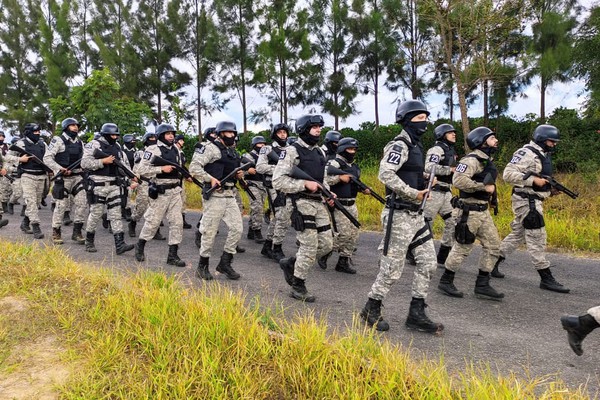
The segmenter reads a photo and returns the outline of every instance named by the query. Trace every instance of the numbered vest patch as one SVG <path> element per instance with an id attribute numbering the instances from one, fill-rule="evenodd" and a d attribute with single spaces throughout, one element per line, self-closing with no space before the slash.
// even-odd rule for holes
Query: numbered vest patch
<path id="1" fill-rule="evenodd" d="M 266 146 L 265 146 L 261 148 L 259 152 L 260 155 L 265 154 L 267 153 L 267 149 Z"/>
<path id="2" fill-rule="evenodd" d="M 145 150 L 143 157 L 146 160 L 150 160 L 152 158 L 153 154 L 152 152 L 146 151 Z"/>
<path id="3" fill-rule="evenodd" d="M 441 159 L 440 159 L 439 155 L 435 154 L 431 154 L 429 161 L 433 163 L 439 164 L 437 163 L 439 163 Z"/>
<path id="4" fill-rule="evenodd" d="M 510 161 L 511 164 L 515 164 L 519 163 L 522 159 L 521 157 L 517 156 L 513 156 L 511 160 Z"/>
<path id="5" fill-rule="evenodd" d="M 93 146 L 92 142 L 88 142 L 90 143 L 87 143 L 83 146 L 87 149 L 92 149 L 93 147 Z"/>
<path id="6" fill-rule="evenodd" d="M 387 159 L 387 162 L 391 164 L 398 165 L 400 164 L 401 156 L 401 154 L 394 152 L 390 152 Z"/>
<path id="7" fill-rule="evenodd" d="M 466 171 L 468 167 L 466 164 L 460 163 L 456 166 L 456 172 L 461 173 L 467 172 Z"/>
<path id="8" fill-rule="evenodd" d="M 282 150 L 279 156 L 279 160 L 281 160 L 285 159 L 286 154 L 286 150 Z"/>

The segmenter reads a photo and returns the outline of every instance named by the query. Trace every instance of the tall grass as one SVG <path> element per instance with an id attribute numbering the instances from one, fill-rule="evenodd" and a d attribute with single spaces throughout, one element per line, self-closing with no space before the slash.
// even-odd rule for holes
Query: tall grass
<path id="1" fill-rule="evenodd" d="M 585 387 L 572 392 L 562 382 L 545 378 L 519 379 L 513 375 L 498 376 L 486 364 L 468 365 L 460 372 L 448 372 L 441 357 L 437 360 L 413 359 L 407 350 L 381 339 L 358 322 L 343 334 L 335 331 L 331 335 L 323 321 L 317 321 L 309 314 L 286 318 L 282 310 L 265 307 L 258 299 L 246 299 L 242 292 L 234 292 L 214 282 L 198 290 L 186 289 L 174 280 L 161 274 L 146 272 L 131 276 L 114 277 L 105 272 L 78 265 L 56 247 L 42 249 L 38 246 L 1 242 L 0 295 L 25 298 L 33 305 L 31 313 L 9 323 L 2 317 L 0 342 L 6 353 L 14 350 L 17 342 L 50 333 L 60 336 L 66 349 L 64 359 L 72 368 L 71 378 L 60 389 L 61 397 L 67 399 L 202 399 L 215 398 L 266 399 L 532 399 L 585 399 Z M 8 365 L 0 365 L 0 377 L 19 369 L 18 365 Z M 23 327 L 28 327 L 28 336 L 17 334 Z"/>

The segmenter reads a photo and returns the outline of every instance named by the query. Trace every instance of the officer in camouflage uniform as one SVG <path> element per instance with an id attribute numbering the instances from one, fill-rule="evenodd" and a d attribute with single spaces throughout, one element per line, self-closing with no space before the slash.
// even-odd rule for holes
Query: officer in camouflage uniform
<path id="1" fill-rule="evenodd" d="M 105 205 L 107 210 L 107 217 L 110 222 L 115 242 L 116 254 L 120 255 L 133 249 L 134 245 L 125 244 L 121 213 L 121 181 L 123 175 L 113 161 L 120 160 L 126 169 L 128 165 L 126 156 L 122 151 L 117 141 L 120 135 L 119 129 L 115 123 L 105 123 L 101 129 L 99 138 L 85 144 L 81 167 L 89 172 L 88 180 L 86 188 L 90 210 L 86 226 L 85 251 L 90 252 L 97 252 L 94 242 L 95 238 L 95 233 L 98 223 L 101 220 Z M 96 158 L 93 152 L 97 149 L 110 156 L 103 158 Z"/>
<path id="2" fill-rule="evenodd" d="M 18 200 L 22 197 L 22 193 L 21 178 L 18 166 L 19 166 L 20 162 L 18 158 L 14 156 L 12 156 L 7 152 L 4 161 L 4 166 L 9 173 L 12 179 L 10 190 L 10 195 L 7 206 L 7 214 L 14 215 L 14 205 L 18 204 Z M 14 135 L 11 140 L 11 144 L 16 144 L 20 138 Z M 20 216 L 24 216 L 25 209 L 24 205 Z"/>
<path id="3" fill-rule="evenodd" d="M 328 160 L 332 160 L 336 158 L 338 145 L 339 141 L 343 138 L 340 132 L 333 130 L 331 130 L 326 133 L 323 145 L 322 144 L 321 148 L 325 153 Z"/>
<path id="4" fill-rule="evenodd" d="M 428 195 L 423 175 L 424 169 L 424 155 L 421 139 L 427 128 L 429 112 L 422 102 L 415 100 L 409 100 L 399 104 L 396 113 L 396 122 L 403 127 L 403 131 L 385 146 L 383 157 L 380 163 L 378 179 L 386 186 L 387 205 L 382 212 L 382 224 L 386 235 L 378 248 L 382 253 L 379 260 L 380 270 L 368 296 L 368 301 L 359 315 L 370 325 L 381 331 L 389 330 L 389 324 L 381 317 L 381 305 L 392 286 L 401 276 L 407 252 L 412 250 L 416 263 L 412 287 L 412 297 L 408 316 L 405 323 L 407 328 L 435 334 L 443 331 L 443 324 L 431 322 L 425 312 L 425 300 L 432 275 L 436 269 L 435 250 L 430 229 L 419 209 L 424 198 Z M 390 222 L 390 207 L 393 211 Z"/>
<path id="5" fill-rule="evenodd" d="M 566 315 L 561 318 L 561 323 L 563 327 L 568 333 L 568 338 L 569 344 L 573 351 L 579 356 L 583 355 L 582 342 L 588 334 L 600 326 L 600 305 L 589 309 L 586 314 L 580 316 L 572 315 Z"/>
<path id="6" fill-rule="evenodd" d="M 250 199 L 250 218 L 247 239 L 253 240 L 257 243 L 262 244 L 266 242 L 262 235 L 262 224 L 264 209 L 264 205 L 267 197 L 266 190 L 263 184 L 263 178 L 262 174 L 258 173 L 256 168 L 249 168 L 244 177 L 249 184 L 249 189 L 257 200 Z M 266 144 L 266 139 L 262 136 L 257 136 L 252 139 L 251 143 L 252 149 L 249 155 L 256 165 L 258 161 L 260 151 Z"/>
<path id="7" fill-rule="evenodd" d="M 198 141 L 194 147 L 194 153 L 200 152 L 205 145 L 210 142 L 213 142 L 218 136 L 215 131 L 215 127 L 209 127 L 204 130 L 203 135 L 203 142 Z M 202 218 L 202 213 L 196 226 L 195 239 L 195 243 L 197 248 L 201 248 L 201 240 L 202 236 L 199 229 Z"/>
<path id="8" fill-rule="evenodd" d="M 479 260 L 479 272 L 474 290 L 476 297 L 489 300 L 502 301 L 504 293 L 499 293 L 489 284 L 491 272 L 499 256 L 500 239 L 496 227 L 489 211 L 489 206 L 496 189 L 495 183 L 498 172 L 493 162 L 493 154 L 497 151 L 498 141 L 492 130 L 486 127 L 478 127 L 470 132 L 467 136 L 467 145 L 473 151 L 462 158 L 456 168 L 452 183 L 459 191 L 459 211 L 455 233 L 456 242 L 451 250 L 445 265 L 445 270 L 437 287 L 445 294 L 452 297 L 463 297 L 463 293 L 457 290 L 454 284 L 454 275 L 471 251 L 476 238 L 482 243 L 482 254 Z"/>
<path id="9" fill-rule="evenodd" d="M 532 258 L 534 266 L 541 277 L 540 288 L 561 293 L 569 293 L 570 290 L 555 280 L 550 269 L 550 263 L 545 256 L 547 233 L 544 225 L 542 202 L 552 195 L 551 186 L 546 179 L 532 175 L 525 178 L 525 174 L 530 173 L 552 176 L 553 170 L 551 155 L 560 139 L 558 129 L 551 125 L 539 125 L 534 132 L 532 141 L 515 152 L 510 162 L 506 167 L 503 174 L 504 180 L 513 186 L 512 201 L 512 208 L 515 216 L 511 224 L 511 233 L 505 237 L 500 246 L 500 256 L 492 273 L 500 277 L 504 276 L 498 269 L 498 265 L 521 244 L 525 243 L 528 251 Z"/>
<path id="10" fill-rule="evenodd" d="M 6 176 L 10 176 L 10 172 L 8 167 L 8 163 L 5 162 L 4 159 L 8 151 L 8 145 L 5 141 L 5 136 L 4 132 L 0 130 L 0 159 L 3 160 L 0 168 L 5 171 L 0 174 L 0 200 L 2 207 L 1 213 L 8 213 L 8 200 L 9 202 L 11 191 L 12 193 L 11 183 L 8 177 Z"/>
<path id="11" fill-rule="evenodd" d="M 317 259 L 331 252 L 333 244 L 333 239 L 328 211 L 319 192 L 319 187 L 326 184 L 324 180 L 326 158 L 322 150 L 318 146 L 321 130 L 324 123 L 322 115 L 304 115 L 296 120 L 296 130 L 299 136 L 299 140 L 281 152 L 279 161 L 273 172 L 273 187 L 277 190 L 288 194 L 294 207 L 294 213 L 299 213 L 294 219 L 294 227 L 297 231 L 297 239 L 299 246 L 296 256 L 282 259 L 278 262 L 282 269 L 287 283 L 292 287 L 291 296 L 296 299 L 308 302 L 315 302 L 315 297 L 307 291 L 305 284 L 309 269 L 315 264 Z M 314 181 L 299 179 L 291 177 L 292 171 L 295 166 L 312 177 Z"/>
<path id="12" fill-rule="evenodd" d="M 360 189 L 351 179 L 350 175 L 360 178 L 360 168 L 353 162 L 358 148 L 358 140 L 351 138 L 344 138 L 339 141 L 337 148 L 337 157 L 329 161 L 327 165 L 346 171 L 349 175 L 342 175 L 326 174 L 325 179 L 326 183 L 331 187 L 331 191 L 336 194 L 341 204 L 358 220 L 358 209 L 356 203 L 356 197 Z M 331 221 L 335 221 L 334 242 L 333 248 L 338 251 L 339 257 L 335 269 L 336 271 L 351 274 L 355 274 L 356 270 L 351 267 L 349 261 L 356 247 L 359 236 L 359 229 L 351 223 L 349 219 L 338 210 L 334 208 Z M 320 259 L 319 265 L 324 269 L 327 267 L 326 262 L 329 254 Z"/>
<path id="13" fill-rule="evenodd" d="M 454 233 L 455 221 L 453 217 L 454 210 L 451 204 L 452 193 L 451 192 L 452 177 L 457 163 L 457 155 L 455 150 L 456 136 L 456 130 L 451 124 L 442 124 L 434 129 L 434 134 L 436 141 L 434 145 L 427 151 L 425 165 L 425 172 L 430 173 L 435 165 L 435 172 L 437 183 L 433 186 L 424 210 L 425 219 L 429 222 L 431 229 L 433 229 L 433 221 L 438 214 L 442 217 L 445 225 L 437 258 L 438 264 L 443 266 L 452 247 L 454 240 Z"/>
<path id="14" fill-rule="evenodd" d="M 217 231 L 221 220 L 228 226 L 228 232 L 223 253 L 216 270 L 233 280 L 239 279 L 240 275 L 232 268 L 231 263 L 243 230 L 242 216 L 235 199 L 236 188 L 234 179 L 224 182 L 220 181 L 240 166 L 240 158 L 235 149 L 235 138 L 238 134 L 235 123 L 226 121 L 217 123 L 216 130 L 218 138 L 194 153 L 189 169 L 191 174 L 197 179 L 206 183 L 203 189 L 203 194 L 212 187 L 218 186 L 209 199 L 204 198 L 203 216 L 199 228 L 201 235 L 200 258 L 196 275 L 200 278 L 206 280 L 212 280 L 213 278 L 209 271 L 209 260 Z M 234 177 L 238 179 L 243 178 L 244 171 L 239 170 Z"/>
<path id="15" fill-rule="evenodd" d="M 21 226 L 21 230 L 26 233 L 33 233 L 35 239 L 43 239 L 45 235 L 41 232 L 38 208 L 40 206 L 47 176 L 46 170 L 37 162 L 32 158 L 25 155 L 19 157 L 16 152 L 8 151 L 10 155 L 18 158 L 20 163 L 18 167 L 21 178 L 21 186 L 25 205 L 23 206 L 25 213 Z M 17 141 L 16 145 L 20 147 L 30 154 L 34 155 L 40 160 L 42 160 L 47 149 L 46 143 L 41 139 L 41 127 L 37 124 L 29 123 L 24 128 L 24 133 L 25 137 Z"/>
<path id="16" fill-rule="evenodd" d="M 127 134 L 123 136 L 123 144 L 122 149 L 127 158 L 130 169 L 134 170 L 133 169 L 135 165 L 136 155 L 138 151 L 136 146 L 137 142 L 137 139 L 134 134 Z M 127 197 L 127 202 L 125 210 L 125 219 L 129 222 L 131 219 L 133 205 L 133 201 L 132 198 L 133 190 L 128 190 Z M 136 187 L 135 183 L 132 187 Z"/>
<path id="17" fill-rule="evenodd" d="M 175 135 L 175 145 L 179 151 L 180 161 L 180 165 L 185 168 L 187 162 L 184 150 L 185 139 L 185 135 L 181 134 Z M 182 179 L 182 186 L 183 190 L 181 191 L 182 203 L 182 209 L 183 229 L 190 229 L 193 227 L 186 220 L 185 210 L 187 197 L 186 196 L 185 186 L 183 184 L 183 177 Z"/>
<path id="18" fill-rule="evenodd" d="M 61 171 L 62 175 L 55 179 L 52 194 L 55 204 L 52 221 L 53 232 L 52 237 L 54 244 L 62 244 L 61 228 L 64 218 L 66 204 L 69 200 L 69 196 L 73 196 L 72 206 L 74 213 L 74 224 L 71 239 L 79 244 L 85 244 L 85 239 L 82 234 L 83 224 L 87 214 L 87 202 L 83 178 L 83 170 L 80 165 L 74 168 L 66 169 L 72 164 L 81 159 L 83 155 L 83 142 L 78 138 L 79 124 L 75 118 L 66 118 L 61 122 L 62 134 L 53 138 L 44 156 L 44 163 L 54 170 L 55 177 Z"/>
<path id="19" fill-rule="evenodd" d="M 276 154 L 278 159 L 288 145 L 287 142 L 291 129 L 286 123 L 279 123 L 272 126 L 271 133 L 272 144 L 264 146 L 260 151 L 256 166 L 257 172 L 263 175 L 264 183 L 264 187 L 269 191 L 269 195 L 272 202 L 271 206 L 275 213 L 270 220 L 266 235 L 266 240 L 261 250 L 261 254 L 278 262 L 285 257 L 282 248 L 283 241 L 291 222 L 290 218 L 292 210 L 292 204 L 290 200 L 286 198 L 285 193 L 276 191 L 273 187 L 273 175 L 277 162 L 269 159 L 269 155 L 272 151 Z"/>
<path id="20" fill-rule="evenodd" d="M 157 144 L 147 147 L 137 168 L 138 172 L 142 177 L 152 179 L 149 195 L 149 206 L 144 215 L 145 222 L 141 231 L 136 247 L 135 258 L 140 262 L 145 260 L 144 250 L 146 242 L 153 238 L 160 225 L 162 219 L 166 216 L 169 226 L 169 236 L 168 241 L 169 247 L 167 259 L 167 264 L 185 268 L 186 263 L 178 257 L 178 247 L 182 240 L 183 233 L 182 202 L 182 183 L 180 174 L 173 165 L 157 166 L 153 164 L 153 157 L 157 156 L 176 164 L 181 164 L 180 151 L 174 144 L 176 130 L 173 125 L 163 123 L 157 127 L 156 132 L 158 139 Z"/>

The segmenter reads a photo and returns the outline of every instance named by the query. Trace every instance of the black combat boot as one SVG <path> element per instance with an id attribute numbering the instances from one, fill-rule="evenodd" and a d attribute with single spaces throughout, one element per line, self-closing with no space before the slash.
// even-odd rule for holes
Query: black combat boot
<path id="1" fill-rule="evenodd" d="M 144 251 L 146 243 L 146 240 L 142 239 L 139 239 L 135 246 L 135 258 L 138 262 L 142 262 L 145 261 L 145 256 Z"/>
<path id="2" fill-rule="evenodd" d="M 407 328 L 423 332 L 437 334 L 443 332 L 444 326 L 440 323 L 435 323 L 429 319 L 425 312 L 425 307 L 427 307 L 423 298 L 415 298 L 413 297 L 410 304 L 409 314 L 405 323 Z"/>
<path id="3" fill-rule="evenodd" d="M 293 276 L 292 281 L 292 290 L 290 294 L 291 297 L 305 302 L 311 303 L 315 301 L 315 296 L 311 295 L 307 290 L 305 284 L 305 280 Z"/>
<path id="4" fill-rule="evenodd" d="M 339 258 L 335 268 L 336 271 L 345 273 L 350 274 L 356 274 L 356 270 L 351 267 L 349 263 L 349 258 L 344 256 L 339 256 Z"/>
<path id="5" fill-rule="evenodd" d="M 254 240 L 255 238 L 255 231 L 250 227 L 249 226 L 246 238 L 249 240 Z"/>
<path id="6" fill-rule="evenodd" d="M 22 221 L 20 228 L 24 233 L 28 234 L 32 234 L 33 232 L 30 226 L 30 222 L 29 217 L 25 216 Z"/>
<path id="7" fill-rule="evenodd" d="M 290 257 L 288 258 L 284 258 L 279 261 L 280 268 L 283 270 L 285 280 L 288 284 L 288 285 L 292 286 L 293 282 L 294 274 L 294 270 L 296 259 L 296 257 Z"/>
<path id="8" fill-rule="evenodd" d="M 185 267 L 186 263 L 178 257 L 178 246 L 179 245 L 175 244 L 173 245 L 169 245 L 169 250 L 167 260 L 167 264 L 169 265 L 173 265 L 177 267 Z"/>
<path id="9" fill-rule="evenodd" d="M 93 253 L 97 252 L 97 248 L 96 250 L 94 243 L 95 237 L 95 232 L 86 232 L 85 245 L 85 251 Z"/>
<path id="10" fill-rule="evenodd" d="M 245 253 L 246 251 L 246 249 L 245 248 L 238 245 L 236 245 L 236 253 Z"/>
<path id="11" fill-rule="evenodd" d="M 491 276 L 495 278 L 504 278 L 505 276 L 505 274 L 501 273 L 499 270 L 499 265 L 506 259 L 504 258 L 506 257 L 500 256 L 496 262 L 494 267 L 492 271 L 491 272 Z"/>
<path id="12" fill-rule="evenodd" d="M 1 203 L 2 205 L 2 211 L 3 213 L 7 213 L 8 209 L 8 202 L 3 202 Z"/>
<path id="13" fill-rule="evenodd" d="M 369 326 L 375 325 L 376 331 L 385 331 L 389 330 L 389 326 L 388 322 L 383 319 L 381 315 L 381 311 L 382 301 L 370 298 L 369 297 L 366 304 L 360 313 L 360 317 L 364 319 Z"/>
<path id="14" fill-rule="evenodd" d="M 1 228 L 7 225 L 10 222 L 6 219 L 2 219 L 0 214 L 0 228 Z"/>
<path id="15" fill-rule="evenodd" d="M 568 333 L 568 338 L 569 344 L 573 351 L 579 356 L 583 355 L 582 342 L 589 333 L 600 326 L 594 317 L 588 314 L 581 316 L 574 316 L 568 315 L 561 317 L 561 323 L 563 327 Z"/>
<path id="16" fill-rule="evenodd" d="M 333 252 L 330 252 L 320 257 L 317 261 L 318 264 L 320 268 L 324 270 L 327 269 L 327 262 L 332 253 Z"/>
<path id="17" fill-rule="evenodd" d="M 447 258 L 451 249 L 451 247 L 449 246 L 441 245 L 438 251 L 437 256 L 437 260 L 438 266 L 444 266 Z"/>
<path id="18" fill-rule="evenodd" d="M 270 259 L 272 259 L 273 258 L 272 245 L 273 247 L 272 240 L 266 240 L 263 245 L 262 249 L 261 250 L 261 254 L 266 257 Z"/>
<path id="19" fill-rule="evenodd" d="M 183 223 L 183 229 L 191 229 L 192 227 L 193 226 L 186 221 L 185 213 L 182 213 Z"/>
<path id="20" fill-rule="evenodd" d="M 497 292 L 494 288 L 490 286 L 489 282 L 490 280 L 490 276 L 488 272 L 484 272 L 480 270 L 476 280 L 476 285 L 474 291 L 476 297 L 489 300 L 500 301 L 504 298 L 504 294 Z"/>
<path id="21" fill-rule="evenodd" d="M 208 268 L 209 266 L 209 258 L 205 257 L 200 257 L 200 259 L 197 270 L 196 271 L 196 276 L 200 279 L 207 280 L 211 280 L 214 278 L 213 277 L 210 273 Z"/>
<path id="22" fill-rule="evenodd" d="M 136 230 L 137 222 L 134 220 L 130 220 L 128 223 L 128 235 L 133 238 L 137 236 L 136 234 Z"/>
<path id="23" fill-rule="evenodd" d="M 83 223 L 81 222 L 75 222 L 73 226 L 73 232 L 71 238 L 74 241 L 78 244 L 83 244 L 85 243 L 85 239 L 82 234 Z"/>
<path id="24" fill-rule="evenodd" d="M 124 232 L 120 232 L 115 234 L 114 235 L 115 244 L 116 250 L 116 255 L 120 255 L 135 248 L 135 246 L 131 244 L 126 244 L 124 241 Z"/>
<path id="25" fill-rule="evenodd" d="M 53 227 L 52 237 L 53 243 L 57 245 L 60 245 L 64 243 L 61 236 L 61 227 L 55 227 L 54 229 Z"/>
<path id="26" fill-rule="evenodd" d="M 10 202 L 7 205 L 7 214 L 14 215 L 14 204 Z"/>
<path id="27" fill-rule="evenodd" d="M 21 211 L 20 216 L 24 217 L 25 215 L 26 210 L 27 206 L 25 205 L 23 205 Z"/>
<path id="28" fill-rule="evenodd" d="M 454 282 L 455 272 L 446 269 L 441 277 L 438 285 L 438 289 L 448 296 L 453 297 L 461 298 L 465 295 L 461 292 L 455 287 Z"/>
<path id="29" fill-rule="evenodd" d="M 544 268 L 546 269 L 537 270 L 541 278 L 540 287 L 541 288 L 546 290 L 553 291 L 561 293 L 569 293 L 571 290 L 563 286 L 563 285 L 556 281 L 551 272 L 550 268 Z"/>
<path id="30" fill-rule="evenodd" d="M 128 208 L 125 208 L 125 220 L 129 222 L 130 220 L 131 222 L 132 212 L 132 211 L 130 207 L 126 207 Z"/>
<path id="31" fill-rule="evenodd" d="M 282 244 L 274 244 L 273 246 L 272 255 L 272 259 L 276 261 L 277 262 L 281 261 L 282 259 L 286 257 L 282 250 Z"/>
<path id="32" fill-rule="evenodd" d="M 153 238 L 153 240 L 157 240 L 161 241 L 166 240 L 166 237 L 163 236 L 160 231 L 160 228 L 159 228 Z"/>
<path id="33" fill-rule="evenodd" d="M 70 226 L 73 222 L 70 216 L 70 211 L 65 211 L 63 215 L 63 224 L 66 226 Z"/>
<path id="34" fill-rule="evenodd" d="M 216 268 L 216 271 L 220 273 L 225 274 L 227 278 L 232 280 L 236 280 L 240 278 L 240 274 L 239 274 L 232 268 L 231 263 L 233 258 L 233 254 L 225 252 L 223 252 L 219 263 Z"/>
<path id="35" fill-rule="evenodd" d="M 265 240 L 262 235 L 261 229 L 255 229 L 254 232 L 254 241 L 259 244 L 262 244 L 266 241 Z"/>

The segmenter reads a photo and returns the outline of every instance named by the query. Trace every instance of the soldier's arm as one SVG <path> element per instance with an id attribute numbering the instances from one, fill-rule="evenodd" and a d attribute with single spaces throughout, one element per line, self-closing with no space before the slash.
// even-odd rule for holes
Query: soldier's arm
<path id="1" fill-rule="evenodd" d="M 151 164 L 152 157 L 157 154 L 160 155 L 160 151 L 156 145 L 151 145 L 153 146 L 149 146 L 143 154 L 140 161 L 135 168 L 138 174 L 146 178 L 152 178 L 163 171 L 161 166 L 155 166 Z"/>
<path id="2" fill-rule="evenodd" d="M 291 178 L 289 175 L 294 167 L 299 163 L 297 150 L 293 147 L 291 147 L 282 151 L 282 152 L 278 163 L 274 170 L 273 177 L 273 185 L 274 189 L 286 193 L 297 193 L 302 191 L 305 189 L 304 180 Z"/>
<path id="3" fill-rule="evenodd" d="M 539 170 L 536 161 L 536 157 L 529 152 L 523 149 L 518 149 L 513 155 L 510 162 L 507 165 L 503 173 L 503 180 L 513 186 L 520 187 L 532 187 L 535 176 L 530 176 L 526 179 L 523 179 L 525 173 L 529 171 L 538 172 L 542 169 L 540 163 Z"/>
<path id="4" fill-rule="evenodd" d="M 390 142 L 384 149 L 384 154 L 379 166 L 379 170 L 378 179 L 386 186 L 403 198 L 415 201 L 417 198 L 419 191 L 411 187 L 399 178 L 396 173 L 408 159 L 408 148 L 406 144 L 402 142 Z"/>
<path id="5" fill-rule="evenodd" d="M 195 178 L 204 182 L 210 183 L 213 178 L 210 174 L 205 171 L 204 166 L 219 159 L 221 157 L 221 153 L 217 147 L 213 145 L 207 145 L 195 151 L 190 164 L 189 169 L 190 174 Z"/>
<path id="6" fill-rule="evenodd" d="M 330 166 L 340 169 L 340 163 L 335 160 L 329 160 L 327 164 L 325 174 L 325 181 L 329 186 L 333 186 L 339 183 L 340 181 L 340 175 L 335 175 L 331 174 L 331 175 L 327 173 L 327 167 Z"/>
<path id="7" fill-rule="evenodd" d="M 460 190 L 469 193 L 485 190 L 485 186 L 483 183 L 475 182 L 472 178 L 475 174 L 479 172 L 479 163 L 476 159 L 471 157 L 472 158 L 463 158 L 457 166 L 453 179 L 453 185 Z"/>
<path id="8" fill-rule="evenodd" d="M 270 165 L 268 161 L 268 155 L 272 150 L 271 146 L 265 146 L 260 150 L 258 159 L 256 165 L 256 169 L 259 174 L 273 175 L 274 170 L 276 165 Z"/>
<path id="9" fill-rule="evenodd" d="M 53 170 L 54 174 L 58 174 L 57 173 L 64 168 L 58 164 L 55 160 L 55 155 L 65 150 L 64 142 L 56 135 L 52 140 L 47 148 L 43 158 L 43 162 Z"/>
<path id="10" fill-rule="evenodd" d="M 81 165 L 82 168 L 90 171 L 94 171 L 103 168 L 103 163 L 101 159 L 96 159 L 93 155 L 95 149 L 100 149 L 100 144 L 94 140 L 84 145 L 84 150 Z"/>
<path id="11" fill-rule="evenodd" d="M 424 169 L 426 173 L 430 173 L 434 165 L 436 166 L 435 173 L 436 176 L 446 176 L 451 174 L 452 170 L 450 166 L 445 166 L 439 165 L 444 158 L 444 152 L 442 148 L 438 146 L 434 146 L 428 150 L 425 159 L 425 167 Z"/>

